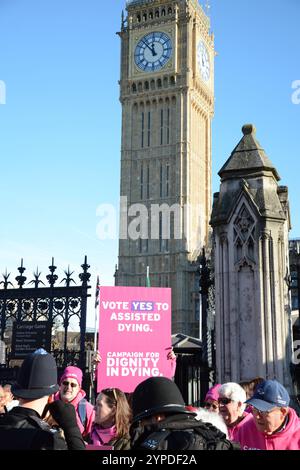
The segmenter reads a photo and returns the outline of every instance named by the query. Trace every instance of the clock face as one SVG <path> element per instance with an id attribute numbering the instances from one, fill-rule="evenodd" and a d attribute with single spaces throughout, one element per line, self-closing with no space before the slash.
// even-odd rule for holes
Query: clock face
<path id="1" fill-rule="evenodd" d="M 172 55 L 172 43 L 171 39 L 167 34 L 163 32 L 159 32 L 155 31 L 148 34 L 141 38 L 137 44 L 135 50 L 134 59 L 136 64 L 138 68 L 145 72 L 153 72 L 161 69 L 170 59 Z"/>
<path id="2" fill-rule="evenodd" d="M 200 73 L 203 79 L 203 80 L 208 81 L 210 77 L 210 66 L 209 55 L 206 47 L 203 41 L 199 41 L 197 49 L 197 60 Z"/>

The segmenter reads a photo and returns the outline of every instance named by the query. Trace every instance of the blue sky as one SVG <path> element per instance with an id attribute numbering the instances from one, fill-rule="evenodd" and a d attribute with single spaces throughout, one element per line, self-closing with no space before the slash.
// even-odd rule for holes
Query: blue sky
<path id="1" fill-rule="evenodd" d="M 118 207 L 121 112 L 118 84 L 119 76 L 120 40 L 116 33 L 120 28 L 121 12 L 126 0 L 42 0 L 0 0 L 0 79 L 6 88 L 6 104 L 0 104 L 1 211 L 0 248 L 0 272 L 4 272 L 6 267 L 16 276 L 20 258 L 23 257 L 28 279 L 37 266 L 45 273 L 54 255 L 60 276 L 68 265 L 77 275 L 86 253 L 91 266 L 93 295 L 96 273 L 99 272 L 102 285 L 113 285 L 114 268 L 117 261 L 118 239 L 101 241 L 97 238 L 96 228 L 99 221 L 95 211 L 100 204 L 108 203 Z M 241 137 L 241 126 L 250 121 L 257 126 L 257 137 L 281 176 L 281 185 L 288 185 L 293 228 L 290 237 L 300 237 L 298 182 L 299 178 L 299 138 L 300 106 L 292 103 L 292 83 L 300 78 L 299 20 L 300 16 L 300 0 L 211 0 L 210 14 L 217 54 L 215 64 L 215 117 L 213 123 L 213 191 L 219 188 L 218 172 Z M 93 299 L 89 303 L 88 325 L 93 326 Z"/>

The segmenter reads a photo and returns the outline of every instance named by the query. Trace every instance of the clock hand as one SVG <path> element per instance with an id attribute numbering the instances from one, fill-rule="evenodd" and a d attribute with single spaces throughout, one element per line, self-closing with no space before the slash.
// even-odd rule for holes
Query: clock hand
<path id="1" fill-rule="evenodd" d="M 142 42 L 145 46 L 149 48 L 153 56 L 155 56 L 158 54 L 155 52 L 154 45 L 153 43 L 151 48 L 150 45 L 143 40 L 142 41 Z"/>
<path id="2" fill-rule="evenodd" d="M 152 45 L 152 50 L 151 48 L 153 56 L 156 56 L 157 54 L 155 51 L 154 42 Z"/>
<path id="3" fill-rule="evenodd" d="M 145 44 L 146 47 L 148 47 L 148 50 L 149 48 L 152 53 L 153 54 L 152 50 L 148 43 L 142 40 L 142 43 Z"/>

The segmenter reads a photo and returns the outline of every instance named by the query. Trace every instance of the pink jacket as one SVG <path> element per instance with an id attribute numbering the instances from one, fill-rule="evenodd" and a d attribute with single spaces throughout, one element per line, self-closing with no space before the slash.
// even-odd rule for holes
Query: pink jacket
<path id="1" fill-rule="evenodd" d="M 229 439 L 232 441 L 237 441 L 237 434 L 239 430 L 249 419 L 252 415 L 248 413 L 244 412 L 243 415 L 243 419 L 236 424 L 235 426 L 229 427 L 229 426 L 227 427 L 228 431 Z"/>
<path id="2" fill-rule="evenodd" d="M 78 426 L 83 437 L 87 436 L 90 433 L 95 416 L 94 406 L 88 402 L 86 402 L 86 423 L 85 428 L 83 425 L 80 418 L 78 411 L 78 405 L 82 398 L 84 398 L 86 395 L 85 391 L 81 389 L 77 395 L 70 403 L 75 407 Z M 60 395 L 58 391 L 54 396 L 54 400 L 60 400 Z"/>
<path id="3" fill-rule="evenodd" d="M 266 435 L 257 430 L 253 416 L 242 426 L 239 429 L 235 437 L 241 446 L 241 450 L 300 450 L 300 420 L 295 411 L 291 407 L 288 414 L 289 420 L 287 425 L 283 431 L 270 435 Z"/>

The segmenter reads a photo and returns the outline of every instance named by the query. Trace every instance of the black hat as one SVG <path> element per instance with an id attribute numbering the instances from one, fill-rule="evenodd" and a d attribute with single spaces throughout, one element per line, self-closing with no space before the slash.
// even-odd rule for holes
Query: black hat
<path id="1" fill-rule="evenodd" d="M 166 413 L 189 413 L 185 408 L 185 404 L 180 391 L 176 384 L 171 380 L 164 377 L 152 377 L 140 383 L 135 389 L 133 393 L 132 400 L 133 422 L 139 421 L 144 418 L 161 412 Z"/>
<path id="2" fill-rule="evenodd" d="M 43 349 L 39 349 L 34 352 L 26 356 L 23 362 L 18 375 L 17 384 L 12 385 L 11 389 L 14 396 L 18 398 L 29 399 L 38 399 L 48 395 L 50 395 L 58 391 L 59 387 L 57 384 L 57 368 L 55 360 L 52 355 L 48 353 Z"/>

